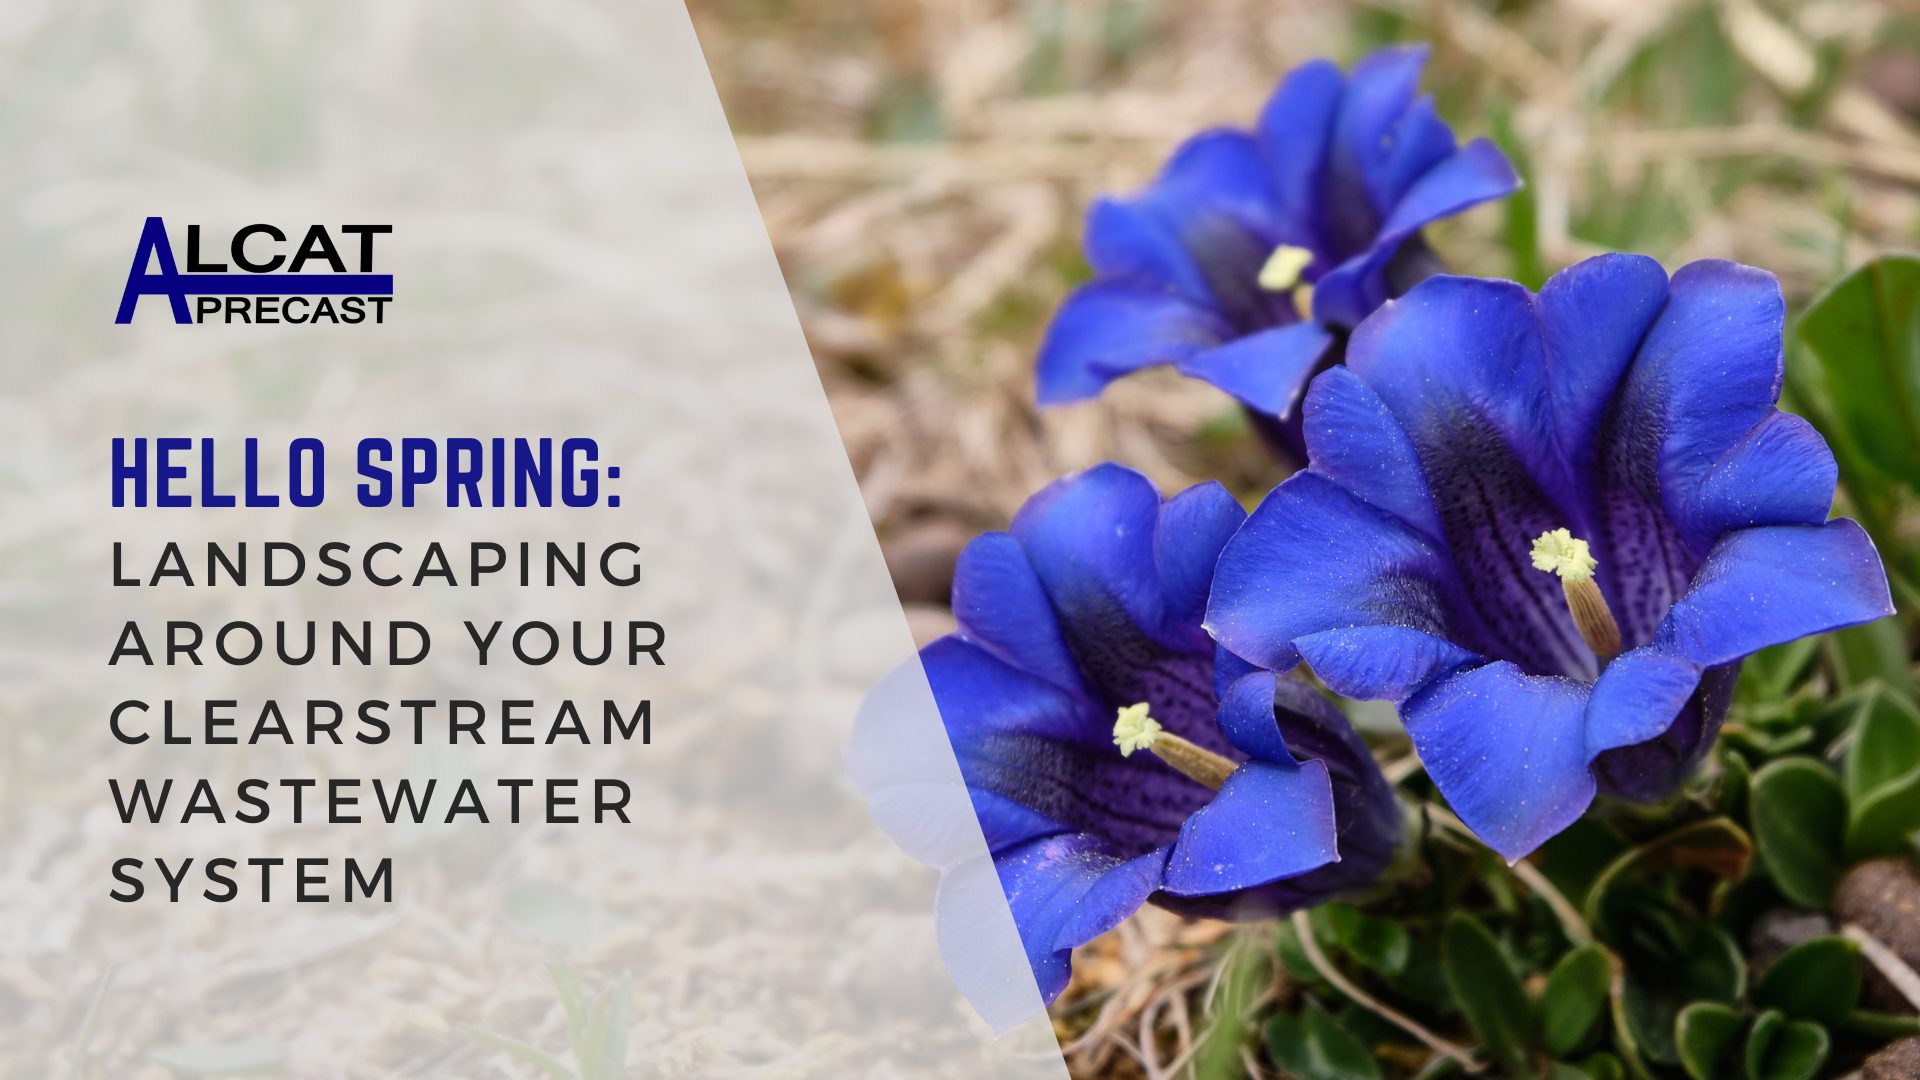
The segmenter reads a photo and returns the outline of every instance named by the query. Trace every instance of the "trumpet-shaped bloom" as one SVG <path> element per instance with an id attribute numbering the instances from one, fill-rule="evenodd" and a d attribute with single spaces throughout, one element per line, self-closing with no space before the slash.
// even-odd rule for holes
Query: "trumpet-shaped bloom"
<path id="1" fill-rule="evenodd" d="M 1390 859 L 1400 824 L 1393 796 L 1364 745 L 1332 703 L 1304 684 L 1217 654 L 1200 624 L 1216 558 L 1245 513 L 1219 484 L 1202 485 L 1165 501 L 1139 473 L 1108 464 L 1056 483 L 1029 500 L 1007 532 L 981 536 L 959 558 L 953 597 L 959 631 L 926 647 L 921 657 L 984 839 L 1042 994 L 1049 1001 L 1067 985 L 1071 949 L 1112 928 L 1148 900 L 1182 912 L 1234 918 L 1293 910 L 1374 878 Z M 888 830 L 903 839 L 948 829 L 916 818 L 910 801 L 888 793 L 911 780 L 883 759 L 889 716 L 869 703 L 850 751 L 851 768 Z M 1225 777 L 1217 791 L 1140 748 L 1173 734 L 1216 763 Z M 943 886 L 941 921 L 955 903 L 978 902 L 977 881 Z M 949 949 L 950 966 L 960 973 L 967 965 Z"/>
<path id="2" fill-rule="evenodd" d="M 1422 46 L 1376 51 L 1346 75 L 1324 59 L 1302 66 L 1285 77 L 1252 130 L 1212 129 L 1183 144 L 1149 187 L 1130 198 L 1096 201 L 1086 221 L 1085 252 L 1095 277 L 1068 298 L 1054 320 L 1038 360 L 1038 393 L 1042 405 L 1089 398 L 1121 376 L 1151 365 L 1170 364 L 1235 396 L 1260 417 L 1287 419 L 1315 369 L 1333 360 L 1335 344 L 1383 302 L 1438 267 L 1418 236 L 1424 225 L 1516 190 L 1519 181 L 1501 152 L 1483 138 L 1461 147 L 1416 87 L 1427 51 Z"/>
<path id="3" fill-rule="evenodd" d="M 1578 817 L 1599 790 L 1646 802 L 1669 794 L 1708 748 L 1723 718 L 1741 658 L 1764 647 L 1890 614 L 1888 583 L 1870 540 L 1851 520 L 1827 520 L 1837 478 L 1833 456 L 1812 426 L 1775 408 L 1782 377 L 1783 298 L 1770 274 L 1725 262 L 1697 262 L 1669 277 L 1646 257 L 1599 256 L 1555 276 L 1536 297 L 1513 283 L 1440 276 L 1379 311 L 1354 334 L 1345 364 L 1318 377 L 1303 407 L 1311 466 L 1273 491 L 1222 553 L 1206 624 L 1225 648 L 1276 671 L 1305 662 L 1339 694 L 1394 700 L 1429 773 L 1464 821 L 1507 858 L 1520 858 Z"/>

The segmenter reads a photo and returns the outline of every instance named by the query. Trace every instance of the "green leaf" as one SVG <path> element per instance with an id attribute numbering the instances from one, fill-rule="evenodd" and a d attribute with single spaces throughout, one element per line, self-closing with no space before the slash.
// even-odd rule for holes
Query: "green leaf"
<path id="1" fill-rule="evenodd" d="M 589 1006 L 583 985 L 569 963 L 556 952 L 550 957 L 548 969 L 559 996 L 567 1022 L 569 1046 L 581 1045 L 587 1022 Z"/>
<path id="2" fill-rule="evenodd" d="M 1844 845 L 1847 811 L 1846 800 L 1839 783 L 1827 768 L 1811 758 L 1793 757 L 1773 761 L 1755 773 L 1751 796 L 1751 814 L 1756 844 L 1762 860 L 1783 895 L 1798 905 L 1815 909 L 1827 907 L 1843 869 L 1839 860 Z"/>
<path id="3" fill-rule="evenodd" d="M 1818 1024 L 1802 1021 L 1789 1021 L 1778 1011 L 1769 1010 L 1756 1019 L 1748 1037 L 1745 1052 L 1745 1073 L 1748 1080 L 1813 1080 L 1829 1053 L 1830 1040 L 1826 1030 Z"/>
<path id="4" fill-rule="evenodd" d="M 1267 1030 L 1268 1049 L 1273 1060 L 1298 1080 L 1379 1080 L 1381 1073 L 1377 1062 L 1365 1046 L 1316 1003 L 1310 1000 L 1300 1016 L 1280 1015 L 1270 1021 Z"/>
<path id="5" fill-rule="evenodd" d="M 171 1047 L 154 1050 L 150 1055 L 150 1061 L 178 1073 L 193 1076 L 259 1076 L 279 1073 L 285 1067 L 285 1050 L 280 1044 L 264 1041 L 246 1041 L 234 1043 Z"/>
<path id="6" fill-rule="evenodd" d="M 581 1040 L 574 1048 L 574 1054 L 581 1067 L 581 1080 L 617 1080 L 624 1075 L 628 1028 L 631 1023 L 631 991 L 624 984 L 612 993 L 603 997 L 594 1005 Z"/>
<path id="7" fill-rule="evenodd" d="M 1850 810 L 1845 852 L 1851 862 L 1903 852 L 1907 834 L 1920 826 L 1920 707 L 1876 683 L 1861 701 L 1853 731 L 1853 744 L 1846 757 L 1844 777 Z"/>
<path id="8" fill-rule="evenodd" d="M 1801 682 L 1808 668 L 1819 652 L 1820 640 L 1819 636 L 1810 636 L 1763 650 L 1749 657 L 1743 664 L 1741 672 L 1741 688 L 1764 700 L 1778 701 L 1787 698 Z"/>
<path id="9" fill-rule="evenodd" d="M 1529 1003 L 1525 991 L 1505 952 L 1481 922 L 1464 912 L 1456 912 L 1446 922 L 1441 945 L 1447 983 L 1452 995 L 1490 1055 L 1517 1076 L 1526 1073 L 1525 1045 L 1530 1027 Z"/>
<path id="10" fill-rule="evenodd" d="M 1745 995 L 1746 965 L 1737 943 L 1723 928 L 1670 914 L 1645 920 L 1636 927 L 1636 936 L 1672 939 L 1637 942 L 1630 955 L 1622 989 L 1623 1015 L 1638 1054 L 1647 1061 L 1663 1065 L 1680 1065 L 1681 1057 L 1676 1035 L 1678 1015 L 1687 1005 L 1702 1001 L 1735 1004 Z"/>
<path id="11" fill-rule="evenodd" d="M 1868 263 L 1817 299 L 1800 322 L 1799 336 L 1819 362 L 1842 436 L 1886 474 L 1920 489 L 1920 258 L 1890 255 Z"/>
<path id="12" fill-rule="evenodd" d="M 1713 1002 L 1696 1002 L 1681 1010 L 1676 1021 L 1676 1037 L 1681 1065 L 1692 1080 L 1718 1080 L 1727 1075 L 1744 1026 L 1744 1017 L 1731 1006 Z"/>
<path id="13" fill-rule="evenodd" d="M 1882 619 L 1874 622 L 1833 632 L 1825 636 L 1831 643 L 1843 686 L 1850 689 L 1878 682 L 1897 694 L 1911 697 L 1916 691 L 1904 634 L 1898 619 Z M 1890 550 L 1887 556 L 1891 570 L 1899 570 L 1898 552 Z"/>
<path id="14" fill-rule="evenodd" d="M 1334 944 L 1360 962 L 1390 978 L 1399 977 L 1406 969 L 1411 951 L 1411 940 L 1405 928 L 1393 920 L 1365 915 L 1350 903 L 1328 903 L 1313 909 L 1311 918 L 1319 937 Z"/>
<path id="15" fill-rule="evenodd" d="M 1830 936 L 1808 940 L 1788 950 L 1770 965 L 1755 988 L 1755 1004 L 1782 1011 L 1788 1016 L 1834 1026 L 1844 1021 L 1857 1005 L 1861 992 L 1863 972 L 1858 946 L 1844 937 Z"/>
<path id="16" fill-rule="evenodd" d="M 1588 945 L 1569 952 L 1557 963 L 1549 975 L 1538 1005 L 1539 1023 L 1543 1047 L 1554 1057 L 1565 1057 L 1586 1043 L 1601 1020 L 1606 1010 L 1610 971 L 1606 950 L 1599 945 Z"/>
<path id="17" fill-rule="evenodd" d="M 1628 1070 L 1615 1055 L 1602 1052 L 1591 1055 L 1579 1062 L 1580 1069 L 1594 1080 L 1627 1080 Z"/>
<path id="18" fill-rule="evenodd" d="M 1731 818 L 1745 816 L 1751 787 L 1752 769 L 1745 756 L 1729 748 L 1724 753 L 1722 760 L 1722 769 L 1714 794 L 1714 809 L 1719 813 Z"/>
<path id="19" fill-rule="evenodd" d="M 1900 780 L 1877 789 L 1854 807 L 1847 834 L 1846 850 L 1850 862 L 1903 853 L 1909 832 L 1920 827 L 1920 768 Z"/>
<path id="20" fill-rule="evenodd" d="M 1626 851 L 1605 869 L 1589 891 L 1584 914 L 1597 931 L 1609 921 L 1611 902 L 1615 893 L 1658 872 L 1675 867 L 1702 869 L 1726 881 L 1736 881 L 1745 875 L 1754 844 L 1740 827 L 1725 817 L 1716 817 L 1681 827 L 1657 839 Z"/>
<path id="21" fill-rule="evenodd" d="M 1852 745 L 1847 755 L 1844 772 L 1845 788 L 1850 801 L 1860 801 L 1876 789 L 1899 780 L 1920 768 L 1920 707 L 1876 682 L 1861 698 L 1854 720 Z"/>

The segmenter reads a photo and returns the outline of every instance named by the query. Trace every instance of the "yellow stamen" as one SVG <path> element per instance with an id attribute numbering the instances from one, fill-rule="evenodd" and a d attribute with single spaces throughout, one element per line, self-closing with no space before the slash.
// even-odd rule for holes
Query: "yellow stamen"
<path id="1" fill-rule="evenodd" d="M 1597 565 L 1587 542 L 1572 536 L 1567 528 L 1559 528 L 1544 533 L 1533 541 L 1531 552 L 1532 565 L 1537 569 L 1557 574 L 1564 581 L 1570 582 L 1590 580 Z"/>
<path id="2" fill-rule="evenodd" d="M 1114 742 L 1119 747 L 1123 757 L 1130 756 L 1136 750 L 1145 749 L 1150 750 L 1163 730 L 1162 726 L 1149 715 L 1150 708 L 1148 703 L 1142 702 L 1119 710 L 1113 731 Z"/>
<path id="3" fill-rule="evenodd" d="M 1292 297 L 1296 312 L 1302 321 L 1311 321 L 1313 317 L 1312 307 L 1314 288 L 1311 284 L 1303 284 L 1294 290 Z"/>
<path id="4" fill-rule="evenodd" d="M 1187 777 L 1217 792 L 1237 767 L 1230 759 L 1199 746 L 1176 734 L 1167 731 L 1149 715 L 1149 703 L 1143 702 L 1119 709 L 1113 731 L 1113 741 L 1125 758 L 1137 750 L 1147 750 Z"/>
<path id="5" fill-rule="evenodd" d="M 1259 272 L 1257 280 L 1260 287 L 1268 291 L 1283 292 L 1293 288 L 1300 283 L 1301 274 L 1312 263 L 1313 252 L 1306 248 L 1283 244 L 1274 249 Z"/>
<path id="6" fill-rule="evenodd" d="M 1618 626 L 1594 578 L 1597 563 L 1586 541 L 1575 537 L 1564 527 L 1544 533 L 1534 540 L 1531 550 L 1532 565 L 1537 569 L 1555 574 L 1561 579 L 1564 595 L 1575 625 L 1585 642 L 1603 664 L 1621 651 L 1621 639 Z"/>

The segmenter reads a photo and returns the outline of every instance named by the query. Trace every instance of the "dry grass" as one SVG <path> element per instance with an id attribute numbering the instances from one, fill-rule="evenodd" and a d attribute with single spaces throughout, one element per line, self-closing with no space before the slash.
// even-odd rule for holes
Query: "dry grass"
<path id="1" fill-rule="evenodd" d="M 1061 473 L 1112 458 L 1143 469 L 1166 488 L 1214 478 L 1254 498 L 1278 476 L 1219 394 L 1163 373 L 1124 381 L 1097 402 L 1041 414 L 1031 404 L 1032 358 L 1048 313 L 1082 272 L 1077 253 L 1080 214 L 1093 194 L 1139 185 L 1178 140 L 1209 122 L 1245 122 L 1286 68 L 1318 54 L 1349 60 L 1385 40 L 1429 39 L 1436 49 L 1426 83 L 1462 134 L 1494 133 L 1523 149 L 1533 225 L 1486 207 L 1437 230 L 1438 247 L 1460 271 L 1523 278 L 1610 248 L 1646 251 L 1673 266 L 1696 257 L 1732 258 L 1774 270 L 1795 303 L 1875 251 L 1913 246 L 1920 219 L 1920 16 L 1898 1 L 1779 4 L 1740 0 L 1550 0 L 1477 3 L 1472 0 L 1285 0 L 868 2 L 696 0 L 694 16 L 835 412 L 918 634 L 938 634 L 951 556 L 971 532 L 1000 526 L 1030 492 Z M 1191 1056 L 1192 1004 L 1212 962 L 1206 932 L 1152 912 L 1090 949 L 1056 1015 L 1077 1072 L 1157 1076 Z"/>

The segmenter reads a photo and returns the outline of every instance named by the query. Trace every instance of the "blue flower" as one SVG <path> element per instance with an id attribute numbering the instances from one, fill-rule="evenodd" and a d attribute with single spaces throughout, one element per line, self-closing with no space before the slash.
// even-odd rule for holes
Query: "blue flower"
<path id="1" fill-rule="evenodd" d="M 1178 150 L 1154 183 L 1132 198 L 1098 200 L 1089 213 L 1084 248 L 1095 278 L 1068 297 L 1053 322 L 1038 361 L 1038 397 L 1043 405 L 1093 397 L 1114 379 L 1148 366 L 1166 364 L 1213 384 L 1246 404 L 1259 417 L 1286 419 L 1313 373 L 1336 356 L 1334 346 L 1380 304 L 1438 268 L 1417 234 L 1424 225 L 1516 190 L 1520 183 L 1502 153 L 1483 138 L 1460 148 L 1428 97 L 1415 97 L 1425 47 L 1401 47 L 1374 52 L 1345 76 L 1329 61 L 1312 62 L 1291 72 L 1268 102 L 1254 130 L 1218 129 L 1197 135 Z"/>
<path id="2" fill-rule="evenodd" d="M 1696 262 L 1671 277 L 1646 257 L 1609 254 L 1557 274 L 1536 297 L 1514 283 L 1435 277 L 1381 310 L 1354 334 L 1344 365 L 1316 378 L 1303 410 L 1311 466 L 1273 491 L 1222 553 L 1206 623 L 1223 647 L 1275 671 L 1306 663 L 1339 694 L 1394 700 L 1431 777 L 1465 822 L 1507 858 L 1518 859 L 1579 817 L 1599 790 L 1645 802 L 1669 795 L 1707 750 L 1723 719 L 1741 658 L 1770 645 L 1883 617 L 1892 611 L 1886 577 L 1867 535 L 1850 520 L 1827 521 L 1837 479 L 1834 458 L 1811 425 L 1774 407 L 1782 381 L 1783 297 L 1770 274 L 1725 262 Z"/>
<path id="3" fill-rule="evenodd" d="M 1329 700 L 1304 684 L 1221 656 L 1200 625 L 1216 557 L 1246 514 L 1218 483 L 1196 487 L 1163 502 L 1145 476 L 1107 464 L 1054 484 L 1028 501 L 1007 532 L 979 536 L 958 560 L 953 597 L 959 631 L 924 648 L 921 657 L 983 836 L 1043 998 L 1050 1000 L 1066 987 L 1071 949 L 1107 931 L 1149 900 L 1180 912 L 1227 918 L 1259 917 L 1302 907 L 1373 879 L 1390 861 L 1400 825 L 1395 799 L 1364 744 Z M 954 822 L 934 823 L 913 803 L 925 769 L 906 768 L 893 713 L 874 699 L 864 711 L 849 754 L 849 769 L 871 798 L 877 818 L 911 851 L 925 852 Z M 952 907 L 978 903 L 978 886 L 963 879 L 943 887 L 941 922 L 966 917 Z M 967 985 L 964 949 L 948 948 L 949 963 L 978 1005 L 993 989 Z"/>

